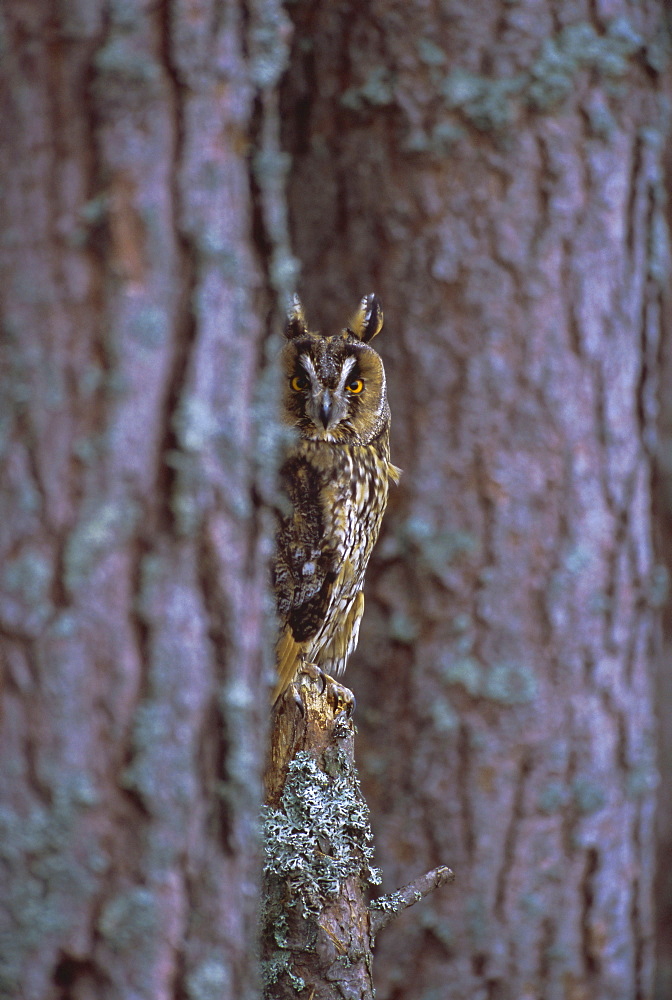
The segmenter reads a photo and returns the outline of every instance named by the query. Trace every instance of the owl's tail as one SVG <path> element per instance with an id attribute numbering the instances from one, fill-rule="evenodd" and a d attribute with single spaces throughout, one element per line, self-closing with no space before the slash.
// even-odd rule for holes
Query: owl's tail
<path id="1" fill-rule="evenodd" d="M 299 668 L 303 650 L 303 645 L 295 640 L 290 626 L 286 626 L 276 646 L 277 681 L 273 696 L 274 704 L 293 680 Z"/>

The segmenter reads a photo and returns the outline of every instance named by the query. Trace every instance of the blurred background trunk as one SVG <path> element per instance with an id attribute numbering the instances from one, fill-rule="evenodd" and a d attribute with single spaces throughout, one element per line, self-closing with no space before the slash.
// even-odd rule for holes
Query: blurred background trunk
<path id="1" fill-rule="evenodd" d="M 284 203 L 276 196 L 283 163 L 274 144 L 273 87 L 283 63 L 285 22 L 278 3 L 240 4 L 83 0 L 57 5 L 25 0 L 4 6 L 0 81 L 2 209 L 2 426 L 0 622 L 3 660 L 0 843 L 0 996 L 25 1000 L 73 1000 L 256 997 L 257 824 L 271 673 L 267 580 L 270 493 L 274 479 L 274 389 L 264 351 L 277 291 L 292 277 L 292 263 L 282 245 Z"/>
<path id="2" fill-rule="evenodd" d="M 288 8 L 295 25 L 291 65 L 282 90 L 283 143 L 293 158 L 289 195 L 292 241 L 304 264 L 301 292 L 308 314 L 327 328 L 354 297 L 376 290 L 386 312 L 385 354 L 393 416 L 393 460 L 405 469 L 369 572 L 362 644 L 348 676 L 358 698 L 359 759 L 387 889 L 440 862 L 454 867 L 457 882 L 380 937 L 374 981 L 383 1000 L 475 1000 L 479 998 L 643 998 L 652 995 L 653 830 L 656 753 L 652 699 L 662 575 L 652 548 L 651 489 L 663 283 L 668 279 L 662 178 L 664 9 L 662 2 L 587 4 L 477 2 L 337 4 L 300 0 Z"/>
<path id="3" fill-rule="evenodd" d="M 374 971 L 379 1000 L 642 1000 L 652 992 L 655 756 L 654 679 L 669 532 L 653 550 L 652 465 L 658 455 L 657 516 L 669 518 L 669 411 L 663 448 L 656 445 L 657 399 L 669 358 L 660 342 L 668 267 L 661 158 L 666 134 L 664 0 L 526 4 L 495 0 L 288 4 L 294 36 L 278 2 L 74 0 L 50 10 L 38 0 L 20 0 L 4 6 L 0 76 L 1 275 L 0 434 L 2 709 L 0 737 L 0 995 L 25 1000 L 252 1000 L 256 995 L 257 820 L 270 673 L 267 580 L 276 444 L 270 329 L 278 327 L 274 305 L 294 286 L 294 262 L 287 250 L 283 177 L 291 153 L 288 195 L 292 244 L 304 268 L 299 288 L 310 319 L 328 329 L 367 291 L 379 293 L 387 316 L 383 343 L 393 414 L 393 460 L 405 469 L 369 572 L 362 642 L 345 679 L 357 694 L 358 755 L 387 890 L 440 863 L 453 866 L 458 880 L 381 933 Z M 669 998 L 669 881 L 659 878 L 660 1000 Z M 670 867 L 670 775 L 659 799 L 661 875 Z M 659 673 L 660 717 L 670 717 L 669 668 Z"/>

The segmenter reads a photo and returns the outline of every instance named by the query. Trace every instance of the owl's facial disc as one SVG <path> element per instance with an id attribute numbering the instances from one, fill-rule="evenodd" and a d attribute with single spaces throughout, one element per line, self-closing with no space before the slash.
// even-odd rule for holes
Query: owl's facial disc
<path id="1" fill-rule="evenodd" d="M 324 375 L 320 376 L 310 356 L 306 354 L 300 356 L 299 360 L 309 379 L 309 385 L 306 391 L 305 413 L 320 432 L 330 433 L 348 414 L 348 407 L 346 383 L 350 381 L 348 377 L 356 363 L 355 357 L 346 357 L 336 378 L 325 379 Z"/>
<path id="2" fill-rule="evenodd" d="M 316 388 L 311 385 L 306 403 L 306 414 L 320 431 L 329 432 L 341 422 L 347 413 L 347 405 L 342 393 L 338 388 L 332 389 L 321 386 Z"/>

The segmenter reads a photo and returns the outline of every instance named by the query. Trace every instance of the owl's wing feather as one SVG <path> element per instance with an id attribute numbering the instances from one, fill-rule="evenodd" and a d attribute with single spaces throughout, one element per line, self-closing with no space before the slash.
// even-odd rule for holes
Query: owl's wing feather
<path id="1" fill-rule="evenodd" d="M 354 576 L 354 567 L 349 559 L 344 559 L 338 569 L 324 567 L 329 563 L 325 553 L 317 563 L 324 571 L 318 574 L 321 581 L 320 589 L 306 596 L 304 588 L 297 586 L 294 601 L 276 647 L 276 656 L 278 679 L 273 698 L 274 702 L 291 682 L 296 674 L 305 655 L 309 652 L 325 623 L 333 617 L 335 604 L 340 595 L 352 591 Z M 363 594 L 354 594 L 354 606 L 333 641 L 335 660 L 344 663 L 349 649 L 353 623 L 360 620 L 363 609 Z"/>
<path id="2" fill-rule="evenodd" d="M 274 579 L 281 630 L 276 649 L 278 680 L 274 695 L 274 702 L 292 680 L 318 633 L 331 614 L 335 594 L 339 593 L 354 571 L 348 559 L 340 563 L 336 552 L 332 547 L 324 548 L 324 525 L 320 499 L 323 489 L 323 476 L 303 455 L 293 454 L 285 464 L 281 473 L 285 490 L 292 507 L 291 514 L 283 518 L 278 532 Z"/>
<path id="3" fill-rule="evenodd" d="M 277 680 L 273 695 L 273 702 L 275 702 L 292 681 L 298 669 L 301 660 L 302 644 L 295 641 L 290 627 L 285 627 L 276 646 Z"/>

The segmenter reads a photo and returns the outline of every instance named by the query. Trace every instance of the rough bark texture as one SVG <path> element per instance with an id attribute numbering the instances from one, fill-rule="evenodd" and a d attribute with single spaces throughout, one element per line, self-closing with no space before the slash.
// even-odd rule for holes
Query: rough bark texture
<path id="1" fill-rule="evenodd" d="M 371 938 L 366 897 L 367 886 L 379 883 L 381 874 L 372 867 L 372 850 L 368 811 L 360 790 L 354 763 L 354 725 L 351 718 L 352 694 L 339 685 L 325 685 L 322 677 L 302 675 L 300 686 L 291 686 L 278 704 L 274 716 L 269 766 L 266 777 L 267 799 L 265 818 L 265 864 L 262 945 L 265 995 L 269 1000 L 289 1000 L 304 991 L 316 1000 L 339 1000 L 344 996 L 369 1000 L 374 996 L 371 975 Z M 342 693 L 349 695 L 349 703 L 343 701 Z"/>
<path id="2" fill-rule="evenodd" d="M 657 806 L 657 860 L 656 899 L 657 933 L 656 1000 L 663 1000 L 672 995 L 672 867 L 669 862 L 672 857 L 672 589 L 669 584 L 672 579 L 672 294 L 668 284 L 664 300 L 664 318 L 660 357 L 660 410 L 655 485 L 656 539 L 663 564 L 659 571 L 659 591 L 663 612 L 663 640 L 659 651 L 656 693 L 660 782 Z M 666 158 L 667 218 L 669 231 L 672 223 L 672 143 L 668 135 Z M 672 76 L 668 69 L 668 92 L 672 94 Z"/>
<path id="3" fill-rule="evenodd" d="M 267 506 L 273 481 L 273 400 L 265 351 L 268 318 L 293 269 L 282 243 L 284 216 L 277 185 L 284 165 L 274 143 L 273 89 L 284 59 L 285 23 L 277 2 L 237 3 L 124 0 L 70 0 L 62 5 L 20 0 L 3 5 L 0 116 L 2 347 L 0 517 L 0 621 L 3 671 L 0 796 L 0 995 L 28 1000 L 251 998 L 256 995 L 257 827 L 266 726 L 268 685 Z"/>
<path id="4" fill-rule="evenodd" d="M 378 860 L 392 886 L 415 870 L 445 862 L 456 870 L 456 887 L 394 925 L 381 939 L 374 971 L 379 998 L 425 1000 L 540 997 L 549 1000 L 649 997 L 652 972 L 652 852 L 655 767 L 651 671 L 659 588 L 651 537 L 650 455 L 653 446 L 662 283 L 668 278 L 661 184 L 662 2 L 534 3 L 475 2 L 338 4 L 301 0 L 289 8 L 296 30 L 282 101 L 283 143 L 293 157 L 290 188 L 291 227 L 306 279 L 300 290 L 307 310 L 328 326 L 353 296 L 376 290 L 387 314 L 385 354 L 393 416 L 393 460 L 405 469 L 369 572 L 362 643 L 346 679 L 357 695 L 363 787 L 372 812 Z"/>
<path id="5" fill-rule="evenodd" d="M 302 993 L 314 1000 L 373 1000 L 373 947 L 376 935 L 404 910 L 452 879 L 452 872 L 445 865 L 417 878 L 413 883 L 368 904 L 370 889 L 380 883 L 381 872 L 372 866 L 373 851 L 368 808 L 362 796 L 355 764 L 352 692 L 309 667 L 280 699 L 274 711 L 268 769 L 266 773 L 265 856 L 262 913 L 262 948 L 264 995 L 268 1000 L 291 1000 Z"/>

